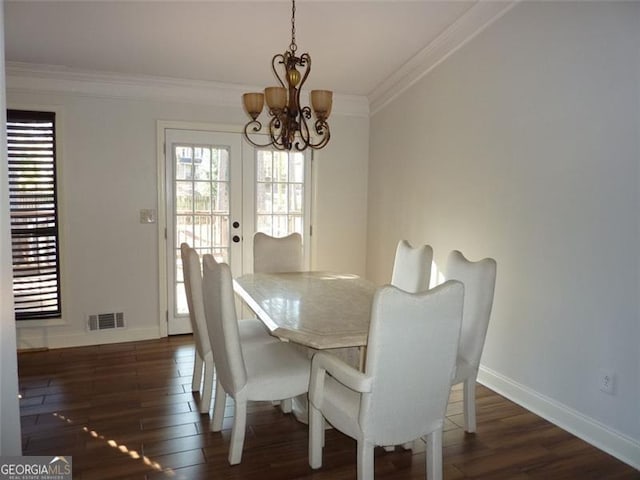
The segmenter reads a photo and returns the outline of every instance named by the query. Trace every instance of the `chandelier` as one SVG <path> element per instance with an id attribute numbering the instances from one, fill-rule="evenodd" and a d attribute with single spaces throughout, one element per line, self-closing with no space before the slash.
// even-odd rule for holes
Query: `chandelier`
<path id="1" fill-rule="evenodd" d="M 327 120 L 330 114 L 332 105 L 332 90 L 312 90 L 309 95 L 316 121 L 310 126 L 313 110 L 308 106 L 301 107 L 300 96 L 301 90 L 310 72 L 311 59 L 308 53 L 297 56 L 297 46 L 295 40 L 295 0 L 292 0 L 291 35 L 291 42 L 287 51 L 283 54 L 276 54 L 272 59 L 272 69 L 281 86 L 266 87 L 263 93 L 244 93 L 243 98 L 243 105 L 251 120 L 244 126 L 244 135 L 248 142 L 257 147 L 273 147 L 280 150 L 290 150 L 294 148 L 299 151 L 309 148 L 320 149 L 327 145 L 331 136 Z M 251 139 L 251 132 L 255 134 L 262 130 L 262 125 L 258 118 L 263 108 L 265 99 L 267 104 L 269 118 L 268 126 L 269 143 L 261 144 Z"/>

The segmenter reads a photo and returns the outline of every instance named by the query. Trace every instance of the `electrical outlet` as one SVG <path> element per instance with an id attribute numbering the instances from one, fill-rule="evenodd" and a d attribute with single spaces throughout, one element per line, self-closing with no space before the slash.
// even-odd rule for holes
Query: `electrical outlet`
<path id="1" fill-rule="evenodd" d="M 599 389 L 603 392 L 612 395 L 614 394 L 615 380 L 615 373 L 611 371 L 602 369 L 599 372 Z"/>

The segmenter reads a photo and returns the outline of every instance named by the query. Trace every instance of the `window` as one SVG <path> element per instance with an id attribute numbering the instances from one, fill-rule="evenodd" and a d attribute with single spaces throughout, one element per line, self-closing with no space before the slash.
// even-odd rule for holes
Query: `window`
<path id="1" fill-rule="evenodd" d="M 16 320 L 26 320 L 56 318 L 61 317 L 61 300 L 59 266 L 58 216 L 57 207 L 55 137 L 55 113 L 14 110 L 7 110 L 7 144 L 13 267 L 13 286 Z"/>

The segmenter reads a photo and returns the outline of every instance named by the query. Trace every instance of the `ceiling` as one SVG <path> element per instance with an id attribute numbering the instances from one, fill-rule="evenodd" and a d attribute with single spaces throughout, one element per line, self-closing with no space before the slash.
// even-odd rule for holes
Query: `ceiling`
<path id="1" fill-rule="evenodd" d="M 291 3 L 286 1 L 140 1 L 116 0 L 55 1 L 5 0 L 5 55 L 8 62 L 62 66 L 73 69 L 133 75 L 146 75 L 251 86 L 267 86 L 276 83 L 271 68 L 271 57 L 286 50 L 291 40 Z M 367 96 L 405 66 L 481 1 L 400 1 L 396 0 L 354 1 L 299 0 L 296 4 L 296 38 L 299 53 L 308 52 L 313 60 L 312 71 L 305 87 L 331 89 L 338 93 Z"/>

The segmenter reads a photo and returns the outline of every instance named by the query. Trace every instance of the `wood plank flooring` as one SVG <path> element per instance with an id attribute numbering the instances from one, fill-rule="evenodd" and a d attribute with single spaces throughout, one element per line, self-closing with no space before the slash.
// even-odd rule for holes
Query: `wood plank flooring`
<path id="1" fill-rule="evenodd" d="M 18 358 L 24 455 L 67 455 L 73 457 L 73 478 L 78 480 L 99 479 L 189 480 L 212 479 L 277 479 L 350 480 L 356 478 L 356 447 L 354 441 L 334 430 L 327 430 L 323 469 L 312 471 L 307 464 L 307 427 L 268 403 L 255 403 L 250 406 L 242 464 L 231 468 L 227 462 L 231 417 L 227 417 L 222 433 L 210 433 L 210 417 L 197 412 L 198 395 L 190 392 L 194 348 L 191 336 L 109 345 L 20 353 Z M 640 479 L 640 472 L 587 444 L 480 385 L 477 392 L 478 430 L 476 434 L 465 434 L 462 429 L 462 390 L 453 389 L 448 407 L 444 438 L 444 476 L 446 480 L 468 479 L 517 480 L 568 479 L 621 480 Z M 425 479 L 425 453 L 414 454 L 397 448 L 393 453 L 376 448 L 375 479 Z M 231 400 L 227 407 L 227 416 L 233 412 Z"/>

